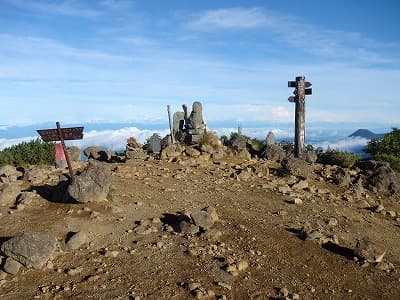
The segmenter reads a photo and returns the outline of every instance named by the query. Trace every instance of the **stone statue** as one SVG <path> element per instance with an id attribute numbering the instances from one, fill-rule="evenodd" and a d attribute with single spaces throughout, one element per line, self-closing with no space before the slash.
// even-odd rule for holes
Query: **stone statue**
<path id="1" fill-rule="evenodd" d="M 266 138 L 266 146 L 274 145 L 276 143 L 275 138 L 275 136 L 273 132 L 271 131 L 269 131 Z"/>
<path id="2" fill-rule="evenodd" d="M 182 107 L 184 112 L 175 112 L 173 116 L 173 133 L 175 137 L 178 141 L 184 142 L 188 144 L 194 144 L 199 142 L 203 136 L 206 129 L 206 125 L 202 113 L 202 106 L 200 102 L 197 101 L 193 103 L 191 114 L 189 114 L 188 108 L 186 104 L 183 104 Z"/>

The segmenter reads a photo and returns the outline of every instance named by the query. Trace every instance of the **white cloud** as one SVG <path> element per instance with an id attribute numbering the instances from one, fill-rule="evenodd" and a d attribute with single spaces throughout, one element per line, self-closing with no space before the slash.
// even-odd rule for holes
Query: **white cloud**
<path id="1" fill-rule="evenodd" d="M 115 10 L 126 9 L 130 7 L 134 2 L 133 0 L 102 0 L 101 2 L 100 0 L 100 5 L 105 6 L 103 7 L 109 8 Z"/>
<path id="2" fill-rule="evenodd" d="M 207 11 L 199 16 L 195 20 L 189 21 L 186 25 L 187 28 L 195 30 L 204 31 L 213 31 L 217 29 L 251 29 L 260 27 L 268 24 L 268 19 L 262 10 L 255 8 L 230 8 L 226 9 L 220 9 Z"/>
<path id="3" fill-rule="evenodd" d="M 366 146 L 369 141 L 369 139 L 367 139 L 359 137 L 349 137 L 335 142 L 325 141 L 317 144 L 316 146 L 321 147 L 326 150 L 326 149 L 330 148 L 331 149 L 338 149 L 342 151 L 349 152 L 353 152 L 360 153 L 365 146 Z"/>
<path id="4" fill-rule="evenodd" d="M 135 137 L 138 142 L 143 143 L 151 136 L 155 133 L 159 133 L 162 138 L 170 131 L 166 129 L 161 131 L 149 130 L 141 130 L 135 127 L 127 127 L 116 130 L 94 131 L 85 132 L 83 140 L 71 141 L 67 142 L 67 145 L 72 145 L 77 146 L 83 150 L 87 147 L 92 146 L 100 146 L 112 151 L 120 151 L 125 149 L 126 144 L 126 140 L 130 137 Z"/>
<path id="5" fill-rule="evenodd" d="M 34 137 L 30 136 L 31 137 L 25 137 L 9 139 L 0 138 L 0 151 L 4 149 L 23 142 L 28 142 L 37 138 L 38 137 Z"/>
<path id="6" fill-rule="evenodd" d="M 367 64 L 387 64 L 400 63 L 400 57 L 398 54 L 400 47 L 399 43 L 377 41 L 363 36 L 357 32 L 351 32 L 336 30 L 326 29 L 294 17 L 275 14 L 260 8 L 228 8 L 204 11 L 202 14 L 196 16 L 185 24 L 185 28 L 190 30 L 202 32 L 216 32 L 226 30 L 238 30 L 245 29 L 249 30 L 262 29 L 268 40 L 280 41 L 306 52 L 325 58 L 340 60 L 346 59 L 347 63 L 352 64 L 356 63 Z M 383 55 L 378 49 L 390 49 L 393 51 Z M 259 42 L 265 39 L 259 31 L 260 37 Z"/>
<path id="7" fill-rule="evenodd" d="M 159 42 L 155 40 L 142 36 L 125 36 L 127 37 L 122 37 L 114 39 L 120 42 L 124 43 L 128 45 L 135 46 L 154 46 L 159 45 Z"/>
<path id="8" fill-rule="evenodd" d="M 87 147 L 92 146 L 100 146 L 112 151 L 120 151 L 125 149 L 126 144 L 126 140 L 130 137 L 135 137 L 138 142 L 143 143 L 151 136 L 155 133 L 159 133 L 162 138 L 169 133 L 169 129 L 159 130 L 152 130 L 146 129 L 142 130 L 135 127 L 127 127 L 116 130 L 92 131 L 84 132 L 84 138 L 81 140 L 70 141 L 66 141 L 66 146 L 77 146 L 83 150 Z M 24 137 L 9 139 L 0 139 L 0 150 L 11 146 L 16 145 L 22 142 L 27 142 L 35 139 L 39 136 Z"/>
<path id="9" fill-rule="evenodd" d="M 12 0 L 4 0 L 7 2 L 19 8 L 26 9 L 36 10 L 42 12 L 50 14 L 62 15 L 67 16 L 81 17 L 90 18 L 97 17 L 103 14 L 103 12 L 99 10 L 94 9 L 90 9 L 82 5 L 83 2 L 71 0 L 52 2 L 54 1 L 34 1 Z"/>

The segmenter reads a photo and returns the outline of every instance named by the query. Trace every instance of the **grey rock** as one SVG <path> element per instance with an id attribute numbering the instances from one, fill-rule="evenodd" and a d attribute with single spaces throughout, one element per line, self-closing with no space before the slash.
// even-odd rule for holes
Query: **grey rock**
<path id="1" fill-rule="evenodd" d="M 386 250 L 383 245 L 373 242 L 367 238 L 363 238 L 357 242 L 354 252 L 355 255 L 369 262 L 373 263 L 382 261 L 385 254 L 386 254 Z"/>
<path id="2" fill-rule="evenodd" d="M 26 192 L 21 192 L 20 196 L 17 199 L 18 204 L 28 205 L 32 203 L 36 196 L 36 193 L 32 192 L 30 192 L 24 191 Z"/>
<path id="3" fill-rule="evenodd" d="M 53 254 L 56 248 L 56 239 L 51 233 L 45 232 L 26 232 L 22 234 L 14 237 L 7 241 L 2 244 L 1 249 L 3 253 L 22 264 L 23 265 L 28 268 L 32 267 L 36 269 L 41 269 L 45 264 L 49 260 Z"/>
<path id="4" fill-rule="evenodd" d="M 237 157 L 247 160 L 251 160 L 251 155 L 247 149 L 243 149 L 239 151 L 236 154 Z"/>
<path id="5" fill-rule="evenodd" d="M 139 148 L 135 148 L 137 149 L 128 149 L 125 151 L 125 155 L 126 159 L 143 159 L 147 157 L 146 153 L 141 149 Z"/>
<path id="6" fill-rule="evenodd" d="M 217 148 L 216 150 L 213 146 L 207 144 L 203 144 L 200 149 L 203 153 L 215 154 L 213 153 L 217 152 Z"/>
<path id="7" fill-rule="evenodd" d="M 270 144 L 272 145 L 267 145 L 261 154 L 260 157 L 268 160 L 276 162 L 280 162 L 286 158 L 286 153 L 280 146 L 275 144 Z"/>
<path id="8" fill-rule="evenodd" d="M 18 184 L 14 183 L 3 183 L 5 184 L 0 184 L 0 207 L 3 206 L 9 206 L 14 205 L 18 196 L 21 192 L 21 188 Z"/>
<path id="9" fill-rule="evenodd" d="M 167 148 L 162 149 L 161 155 L 161 159 L 169 159 L 177 157 L 182 155 L 182 154 L 185 149 L 185 148 L 178 144 L 171 144 L 166 147 Z"/>
<path id="10" fill-rule="evenodd" d="M 91 146 L 84 149 L 84 153 L 87 158 L 90 159 L 94 159 L 99 161 L 108 162 L 112 157 L 112 153 L 101 147 L 97 146 Z"/>
<path id="11" fill-rule="evenodd" d="M 247 146 L 248 138 L 242 135 L 234 135 L 229 142 L 229 146 L 236 152 L 239 152 L 243 150 L 247 150 Z"/>
<path id="12" fill-rule="evenodd" d="M 316 162 L 318 158 L 317 154 L 313 151 L 307 151 L 303 153 L 302 152 L 301 158 L 307 162 L 311 164 L 315 163 Z"/>
<path id="13" fill-rule="evenodd" d="M 373 175 L 368 180 L 370 185 L 376 188 L 377 191 L 382 192 L 386 192 L 392 194 L 400 194 L 400 175 L 395 171 L 388 166 L 384 165 L 377 169 Z"/>
<path id="14" fill-rule="evenodd" d="M 203 210 L 199 210 L 194 212 L 190 215 L 195 225 L 196 225 L 205 229 L 207 229 L 213 226 L 214 225 L 214 221 L 210 214 Z"/>
<path id="15" fill-rule="evenodd" d="M 4 267 L 4 271 L 8 273 L 8 274 L 15 275 L 17 274 L 22 266 L 23 265 L 19 262 L 10 257 L 9 256 L 6 260 Z"/>
<path id="16" fill-rule="evenodd" d="M 44 169 L 37 168 L 33 168 L 28 170 L 24 173 L 23 179 L 30 182 L 31 184 L 35 185 L 40 184 L 47 180 L 48 179 L 48 175 Z"/>
<path id="17" fill-rule="evenodd" d="M 76 146 L 72 146 L 67 149 L 68 155 L 71 161 L 74 162 L 80 162 L 81 160 L 81 153 L 80 148 Z"/>
<path id="18" fill-rule="evenodd" d="M 200 154 L 200 151 L 197 150 L 192 147 L 186 147 L 185 150 L 186 154 L 190 157 L 196 157 L 200 156 L 201 152 Z"/>
<path id="19" fill-rule="evenodd" d="M 82 231 L 74 233 L 68 240 L 67 239 L 66 245 L 69 249 L 74 250 L 78 249 L 84 244 L 88 242 L 88 236 L 86 232 Z"/>
<path id="20" fill-rule="evenodd" d="M 351 177 L 349 171 L 349 169 L 347 169 L 339 167 L 336 172 L 335 175 L 335 183 L 343 187 L 347 188 L 352 184 Z"/>
<path id="21" fill-rule="evenodd" d="M 14 166 L 9 165 L 5 165 L 1 167 L 0 168 L 0 182 L 13 182 L 17 180 L 18 178 L 18 177 L 22 176 L 22 172 L 18 171 Z"/>
<path id="22" fill-rule="evenodd" d="M 199 227 L 195 225 L 184 220 L 179 223 L 179 229 L 181 233 L 190 235 L 197 234 L 199 231 Z"/>
<path id="23" fill-rule="evenodd" d="M 219 219 L 217 212 L 215 208 L 211 206 L 210 206 L 203 208 L 203 211 L 207 212 L 211 217 L 214 222 L 217 222 Z"/>
<path id="24" fill-rule="evenodd" d="M 287 159 L 286 159 L 281 163 L 284 170 L 287 174 L 299 177 L 306 179 L 311 176 L 311 167 L 306 161 L 291 157 Z"/>
<path id="25" fill-rule="evenodd" d="M 91 160 L 88 165 L 81 174 L 76 176 L 72 183 L 68 187 L 68 195 L 77 201 L 82 203 L 91 202 L 96 202 L 105 200 L 110 188 L 111 182 L 111 172 L 110 168 L 107 164 Z"/>
<path id="26" fill-rule="evenodd" d="M 218 241 L 222 235 L 222 232 L 219 230 L 212 228 L 208 230 L 202 235 L 205 237 L 205 238 L 211 241 Z"/>
<path id="27" fill-rule="evenodd" d="M 300 180 L 299 182 L 295 183 L 292 187 L 293 190 L 302 190 L 308 187 L 308 183 L 307 180 Z"/>

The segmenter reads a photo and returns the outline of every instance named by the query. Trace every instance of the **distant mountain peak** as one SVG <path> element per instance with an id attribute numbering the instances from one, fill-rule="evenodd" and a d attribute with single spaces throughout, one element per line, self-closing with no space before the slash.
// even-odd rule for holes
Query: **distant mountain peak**
<path id="1" fill-rule="evenodd" d="M 351 137 L 360 137 L 368 139 L 374 139 L 382 137 L 382 134 L 377 134 L 373 132 L 368 129 L 358 129 L 350 135 L 348 136 Z"/>

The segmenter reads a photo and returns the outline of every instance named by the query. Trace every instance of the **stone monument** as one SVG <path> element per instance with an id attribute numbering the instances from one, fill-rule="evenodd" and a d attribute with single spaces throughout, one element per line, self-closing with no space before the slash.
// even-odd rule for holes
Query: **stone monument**
<path id="1" fill-rule="evenodd" d="M 193 103 L 191 114 L 189 114 L 188 108 L 186 104 L 182 105 L 184 112 L 175 112 L 173 116 L 173 134 L 176 140 L 183 142 L 187 144 L 195 144 L 199 142 L 203 136 L 206 129 L 206 124 L 203 118 L 202 111 L 202 106 L 200 102 L 197 101 Z"/>

